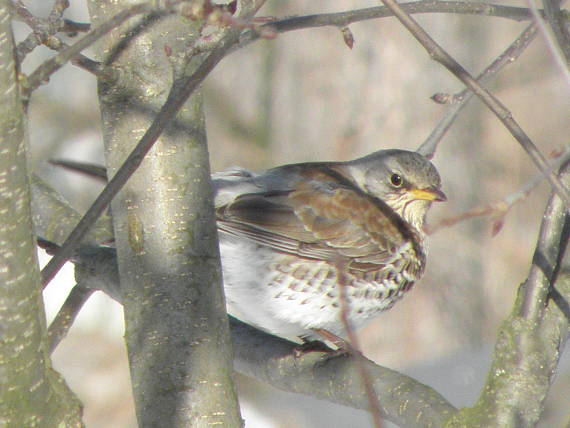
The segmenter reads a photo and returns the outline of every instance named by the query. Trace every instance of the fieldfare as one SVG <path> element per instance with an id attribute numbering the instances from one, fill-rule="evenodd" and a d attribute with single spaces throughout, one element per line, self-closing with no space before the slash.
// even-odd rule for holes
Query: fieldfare
<path id="1" fill-rule="evenodd" d="M 324 330 L 340 337 L 346 337 L 340 314 L 340 280 L 345 291 L 349 320 L 354 327 L 360 327 L 384 310 L 391 308 L 413 285 L 421 276 L 425 267 L 427 251 L 423 226 L 426 214 L 433 201 L 446 201 L 439 174 L 431 162 L 418 153 L 400 150 L 382 150 L 352 161 L 292 164 L 274 168 L 258 175 L 240 168 L 214 175 L 213 179 L 227 309 L 232 316 L 269 333 L 295 341 L 319 338 L 315 331 Z"/>

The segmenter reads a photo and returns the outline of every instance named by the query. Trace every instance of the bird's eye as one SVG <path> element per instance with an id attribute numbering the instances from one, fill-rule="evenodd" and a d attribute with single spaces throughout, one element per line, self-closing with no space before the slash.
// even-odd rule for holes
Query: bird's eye
<path id="1" fill-rule="evenodd" d="M 397 174 L 392 174 L 390 178 L 391 184 L 395 187 L 399 187 L 403 184 L 403 180 L 401 176 Z"/>

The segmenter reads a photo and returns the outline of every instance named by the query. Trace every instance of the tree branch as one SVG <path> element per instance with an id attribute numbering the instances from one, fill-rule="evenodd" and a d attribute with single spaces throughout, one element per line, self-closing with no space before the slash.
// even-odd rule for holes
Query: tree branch
<path id="1" fill-rule="evenodd" d="M 426 50 L 432 59 L 441 64 L 461 81 L 486 104 L 489 109 L 494 113 L 526 152 L 539 170 L 544 173 L 553 188 L 565 203 L 566 207 L 570 209 L 570 192 L 560 181 L 554 172 L 548 172 L 548 165 L 546 159 L 514 119 L 510 111 L 505 108 L 499 101 L 478 82 L 456 61 L 443 49 L 429 35 L 395 0 L 381 0 L 420 43 Z"/>
<path id="2" fill-rule="evenodd" d="M 191 9 L 181 9 L 179 14 L 144 16 L 114 31 L 97 46 L 100 61 L 120 68 L 124 74 L 119 82 L 98 82 L 107 165 L 111 179 L 103 194 L 113 195 L 121 191 L 113 202 L 113 219 L 121 285 L 124 301 L 125 333 L 137 419 L 140 426 L 198 427 L 209 425 L 236 427 L 242 424 L 233 380 L 231 344 L 223 294 L 201 93 L 194 90 L 224 56 L 228 46 L 233 44 L 242 30 L 231 26 L 220 29 L 221 39 L 209 51 L 190 49 L 201 36 L 202 20 L 195 21 L 189 14 L 200 4 L 192 1 Z M 91 0 L 89 9 L 95 25 L 120 10 L 122 4 L 113 0 Z M 199 18 L 207 21 L 211 15 L 207 8 Z M 242 2 L 242 11 L 253 2 Z"/>
<path id="3" fill-rule="evenodd" d="M 230 317 L 230 323 L 235 355 L 234 366 L 236 370 L 285 391 L 303 394 L 351 407 L 365 410 L 369 410 L 369 397 L 361 381 L 361 374 L 356 357 L 360 359 L 372 382 L 381 412 L 384 418 L 400 425 L 412 428 L 442 426 L 457 410 L 433 389 L 407 376 L 376 364 L 362 356 L 342 356 L 335 358 L 329 358 L 326 352 L 309 352 L 299 356 L 296 350 L 298 345 L 265 333 Z M 87 287 L 105 292 L 121 303 L 123 299 L 120 287 L 115 250 L 110 248 L 93 248 L 83 247 L 72 259 L 76 266 L 76 280 Z"/>
<path id="4" fill-rule="evenodd" d="M 74 228 L 81 217 L 79 213 L 75 211 L 63 197 L 33 173 L 31 177 L 32 206 L 34 233 L 59 246 L 62 245 L 66 238 Z M 112 242 L 114 238 L 111 220 L 109 216 L 102 215 L 81 242 L 85 245 L 100 245 L 106 243 Z"/>
<path id="5" fill-rule="evenodd" d="M 568 23 L 563 14 L 560 8 L 561 0 L 543 0 L 544 14 L 549 23 L 560 50 L 563 56 L 562 64 L 567 71 L 570 64 L 570 33 L 568 29 Z M 536 19 L 541 19 L 540 14 L 533 13 Z"/>
<path id="6" fill-rule="evenodd" d="M 475 93 L 466 88 L 458 94 L 451 96 L 437 94 L 432 97 L 437 102 L 443 101 L 451 104 L 446 114 L 428 137 L 417 150 L 417 151 L 430 159 L 435 154 L 438 144 L 449 129 L 465 105 L 466 105 Z M 504 51 L 481 73 L 477 77 L 477 81 L 483 83 L 487 81 L 501 70 L 507 65 L 512 64 L 524 51 L 536 37 L 537 32 L 535 24 L 530 24 L 515 41 Z"/>
<path id="7" fill-rule="evenodd" d="M 543 317 L 551 285 L 556 278 L 568 241 L 569 233 L 568 215 L 564 204 L 557 195 L 553 193 L 547 207 L 541 227 L 540 233 L 531 268 L 527 281 L 520 312 L 520 316 L 529 321 L 540 323 Z M 564 184 L 570 185 L 570 172 L 567 162 L 561 175 Z M 561 268 L 570 271 L 570 264 Z"/>
<path id="8" fill-rule="evenodd" d="M 496 223 L 493 227 L 493 234 L 498 233 L 505 217 L 509 210 L 517 203 L 521 201 L 525 198 L 547 177 L 540 173 L 527 182 L 519 189 L 498 201 L 474 208 L 455 216 L 444 218 L 434 225 L 430 225 L 426 232 L 431 235 L 443 228 L 450 227 L 465 220 L 483 216 L 489 216 L 495 219 Z M 559 169 L 562 164 L 570 161 L 570 148 L 564 153 L 549 166 L 549 171 L 555 171 Z"/>
<path id="9" fill-rule="evenodd" d="M 566 80 L 566 84 L 570 87 L 570 72 L 569 53 L 570 49 L 568 31 L 564 26 L 559 7 L 559 0 L 547 0 L 543 1 L 547 9 L 544 14 L 539 12 L 533 0 L 528 0 L 529 5 L 535 22 L 544 38 L 547 47 L 556 64 Z M 543 15 L 546 15 L 552 29 L 554 36 L 549 32 Z"/>
<path id="10" fill-rule="evenodd" d="M 516 427 L 534 427 L 543 410 L 543 404 L 555 373 L 560 356 L 569 335 L 570 312 L 568 303 L 570 299 L 570 256 L 566 253 L 570 228 L 569 219 L 565 205 L 554 192 L 545 213 L 531 271 L 525 283 L 520 287 L 517 299 L 510 316 L 500 328 L 492 365 L 488 374 L 487 381 L 479 400 L 473 408 L 461 410 L 448 424 L 448 428 L 470 426 L 495 426 L 501 420 L 501 426 Z M 561 176 L 563 184 L 570 185 L 570 174 L 567 169 Z"/>
<path id="11" fill-rule="evenodd" d="M 39 266 L 32 232 L 31 195 L 28 177 L 26 120 L 23 109 L 17 75 L 16 49 L 11 26 L 9 1 L 0 0 L 0 137 L 2 141 L 2 153 L 0 157 L 0 319 L 0 369 L 1 373 L 0 404 L 1 424 L 8 427 L 39 426 L 81 426 L 81 404 L 58 373 L 51 368 L 47 347 L 44 307 L 41 294 Z"/>
<path id="12" fill-rule="evenodd" d="M 271 28 L 277 33 L 283 33 L 291 31 L 313 28 L 330 26 L 342 28 L 354 23 L 369 20 L 394 16 L 393 12 L 385 6 L 379 6 L 342 12 L 318 14 L 292 17 L 273 21 L 261 26 L 261 28 L 267 27 Z M 400 6 L 410 14 L 441 13 L 463 14 L 504 18 L 519 21 L 527 21 L 532 19 L 532 12 L 527 8 L 514 7 L 485 3 L 453 1 L 435 1 L 426 0 L 414 2 L 404 3 Z M 259 31 L 251 30 L 243 33 L 240 38 L 239 44 L 234 50 L 257 40 L 261 37 Z"/>
<path id="13" fill-rule="evenodd" d="M 234 341 L 235 359 L 234 366 L 236 370 L 285 391 L 309 395 L 321 399 L 359 409 L 369 410 L 369 398 L 362 384 L 360 370 L 356 358 L 361 358 L 365 369 L 372 380 L 374 389 L 382 415 L 386 419 L 399 425 L 412 428 L 419 427 L 443 427 L 445 423 L 457 410 L 438 393 L 427 386 L 409 377 L 384 367 L 379 366 L 363 357 L 343 356 L 328 359 L 326 353 L 312 352 L 297 357 L 294 344 L 264 333 L 231 318 L 232 336 Z"/>
<path id="14" fill-rule="evenodd" d="M 59 310 L 57 315 L 49 326 L 48 331 L 49 353 L 52 353 L 67 334 L 81 309 L 95 290 L 83 287 L 77 284 L 71 289 L 71 291 L 60 310 Z"/>
<path id="15" fill-rule="evenodd" d="M 278 33 L 282 33 L 295 30 L 327 26 L 344 27 L 352 23 L 394 15 L 388 8 L 382 7 L 369 8 L 337 13 L 321 14 L 289 18 L 272 22 L 244 32 L 240 37 L 239 43 L 233 50 L 244 46 L 264 36 L 264 30 L 269 29 Z M 137 15 L 159 10 L 155 7 L 155 2 L 151 1 L 135 5 L 123 11 L 97 28 L 93 29 L 77 42 L 72 45 L 61 50 L 58 55 L 45 62 L 29 76 L 26 89 L 27 96 L 45 81 L 55 72 L 83 50 L 91 45 L 101 37 L 130 18 Z M 492 16 L 521 21 L 531 19 L 530 9 L 482 3 L 469 3 L 449 1 L 420 1 L 401 5 L 410 14 L 431 13 L 448 13 Z M 173 1 L 169 7 L 185 0 Z M 22 17 L 22 8 L 16 8 Z M 80 30 L 86 29 L 81 25 Z M 31 50 L 34 46 L 26 50 Z"/>
<path id="16" fill-rule="evenodd" d="M 83 50 L 90 46 L 113 29 L 119 26 L 129 19 L 137 15 L 151 12 L 154 8 L 155 2 L 149 1 L 150 2 L 140 3 L 123 10 L 108 20 L 89 32 L 75 43 L 60 51 L 57 55 L 41 64 L 27 79 L 24 96 L 28 96 L 44 82 L 54 73 Z"/>
<path id="17" fill-rule="evenodd" d="M 68 2 L 64 0 L 57 0 L 54 4 L 52 11 L 47 19 L 40 19 L 30 13 L 21 0 L 13 0 L 11 8 L 17 15 L 21 19 L 33 30 L 24 41 L 19 44 L 17 50 L 17 56 L 20 63 L 22 62 L 26 55 L 42 44 L 56 51 L 62 51 L 71 47 L 58 38 L 54 36 L 59 30 L 64 28 L 66 24 L 61 18 L 63 12 L 68 5 Z M 100 64 L 79 53 L 70 59 L 72 63 L 102 78 L 110 80 L 116 78 L 115 71 L 103 68 Z"/>
<path id="18" fill-rule="evenodd" d="M 235 29 L 214 49 L 210 52 L 200 65 L 192 74 L 174 82 L 166 101 L 139 142 L 94 202 L 68 237 L 58 252 L 43 269 L 42 274 L 44 286 L 49 282 L 69 257 L 91 226 L 106 208 L 110 202 L 142 162 L 144 158 L 168 124 L 174 119 L 188 98 L 210 72 L 224 57 L 227 51 L 237 39 L 239 33 Z"/>

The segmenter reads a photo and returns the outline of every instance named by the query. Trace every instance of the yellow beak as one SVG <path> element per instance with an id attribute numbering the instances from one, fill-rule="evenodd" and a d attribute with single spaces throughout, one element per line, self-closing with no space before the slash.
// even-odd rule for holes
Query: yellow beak
<path id="1" fill-rule="evenodd" d="M 422 200 L 442 202 L 447 200 L 446 195 L 440 190 L 436 188 L 428 188 L 426 189 L 416 189 L 410 190 L 410 194 L 411 193 L 415 199 Z"/>

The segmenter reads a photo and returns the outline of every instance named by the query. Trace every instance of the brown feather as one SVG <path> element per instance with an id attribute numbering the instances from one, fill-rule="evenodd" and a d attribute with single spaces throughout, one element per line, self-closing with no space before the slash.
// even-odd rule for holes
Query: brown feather
<path id="1" fill-rule="evenodd" d="M 361 271 L 374 271 L 393 260 L 394 256 L 409 243 L 409 257 L 418 260 L 419 264 L 415 270 L 422 270 L 425 257 L 420 248 L 418 235 L 387 205 L 357 189 L 352 183 L 319 170 L 315 173 L 319 181 L 304 181 L 289 191 L 252 193 L 238 196 L 233 202 L 217 209 L 219 231 L 246 238 L 282 253 L 312 259 L 349 262 L 349 268 Z"/>

